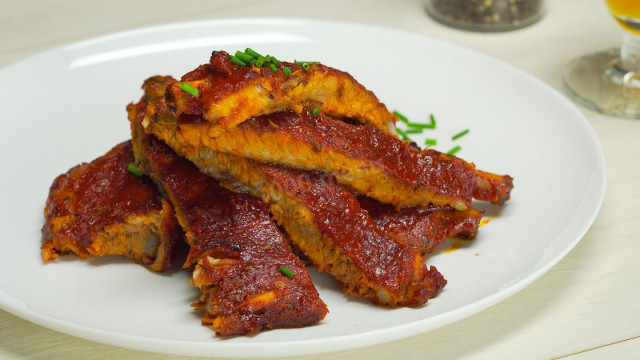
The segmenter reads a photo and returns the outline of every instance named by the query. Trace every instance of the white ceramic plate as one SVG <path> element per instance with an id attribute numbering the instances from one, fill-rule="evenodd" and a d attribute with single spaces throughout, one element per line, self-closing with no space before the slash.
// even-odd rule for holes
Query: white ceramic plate
<path id="1" fill-rule="evenodd" d="M 2 113 L 0 120 L 0 222 L 0 308 L 31 321 L 68 334 L 110 344 L 157 352 L 231 357 L 274 356 L 328 352 L 386 342 L 433 329 L 471 315 L 515 293 L 549 270 L 579 241 L 594 220 L 603 198 L 606 180 L 604 158 L 594 133 L 581 113 L 561 95 L 534 77 L 482 54 L 430 38 L 382 28 L 331 22 L 280 20 L 229 20 L 168 25 L 107 36 L 42 53 L 0 70 Z M 49 187 L 54 177 L 81 162 L 93 159 L 130 136 L 124 106 L 140 97 L 142 80 L 154 74 L 180 75 L 206 61 L 212 49 L 241 50 L 248 46 L 283 59 L 316 60 L 347 71 L 379 96 L 390 109 L 398 109 L 414 121 L 426 121 L 430 112 L 436 115 L 438 129 L 426 135 L 438 139 L 438 149 L 445 151 L 457 144 L 463 148 L 458 155 L 489 171 L 511 174 L 516 180 L 511 202 L 503 208 L 485 206 L 493 220 L 482 228 L 478 237 L 455 252 L 432 255 L 426 261 L 437 266 L 449 281 L 445 290 L 423 308 L 387 310 L 341 294 L 337 283 L 324 274 L 313 273 L 318 289 L 331 311 L 321 324 L 309 328 L 269 331 L 254 336 L 220 340 L 211 329 L 201 326 L 199 316 L 188 305 L 198 297 L 186 271 L 176 270 L 160 276 L 140 266 L 115 258 L 83 262 L 71 257 L 44 266 L 39 252 L 42 211 Z M 450 136 L 468 127 L 471 133 L 453 143 Z"/>

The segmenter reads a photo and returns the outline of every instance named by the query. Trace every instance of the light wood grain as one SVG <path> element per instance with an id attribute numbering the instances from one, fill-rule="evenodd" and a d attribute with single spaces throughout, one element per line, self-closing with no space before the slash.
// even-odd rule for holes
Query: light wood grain
<path id="1" fill-rule="evenodd" d="M 556 266 L 534 283 L 510 298 L 474 316 L 436 330 L 406 339 L 376 346 L 333 354 L 303 357 L 307 359 L 453 359 L 545 359 L 561 357 L 567 359 L 631 359 L 640 352 L 640 269 L 638 265 L 640 221 L 640 122 L 608 117 L 583 109 L 602 145 L 606 158 L 608 175 L 607 194 L 599 216 L 581 242 Z M 547 13 L 539 23 L 518 31 L 496 34 L 469 33 L 448 28 L 436 23 L 425 15 L 421 0 L 388 1 L 382 0 L 358 1 L 330 0 L 319 2 L 272 0 L 169 1 L 94 1 L 51 0 L 47 1 L 15 1 L 3 4 L 0 14 L 0 67 L 49 48 L 98 35 L 160 23 L 200 19 L 266 16 L 320 18 L 373 24 L 401 29 L 447 40 L 490 54 L 523 69 L 558 89 L 564 65 L 577 56 L 593 51 L 618 46 L 620 32 L 600 0 L 547 0 Z M 68 336 L 30 323 L 0 310 L 0 359 L 185 359 L 189 358 L 147 353 L 100 344 Z"/>

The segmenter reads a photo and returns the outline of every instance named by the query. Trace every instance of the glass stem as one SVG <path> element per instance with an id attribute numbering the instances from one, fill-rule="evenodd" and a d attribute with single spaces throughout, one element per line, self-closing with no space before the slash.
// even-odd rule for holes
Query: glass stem
<path id="1" fill-rule="evenodd" d="M 630 32 L 624 31 L 623 36 L 623 40 L 621 50 L 621 65 L 624 70 L 637 73 L 640 73 L 640 35 L 636 35 Z"/>

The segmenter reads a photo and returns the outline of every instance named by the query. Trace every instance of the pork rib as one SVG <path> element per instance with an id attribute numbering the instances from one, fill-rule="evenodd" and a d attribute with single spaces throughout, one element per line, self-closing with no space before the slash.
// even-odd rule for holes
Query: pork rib
<path id="1" fill-rule="evenodd" d="M 304 70 L 298 63 L 282 63 L 291 69 L 291 74 L 287 75 L 281 70 L 274 72 L 268 67 L 263 68 L 238 66 L 229 60 L 229 54 L 223 51 L 214 51 L 209 62 L 184 75 L 179 82 L 174 81 L 169 85 L 165 96 L 156 101 L 164 103 L 161 107 L 176 117 L 183 113 L 203 116 L 211 124 L 210 135 L 217 136 L 225 129 L 233 127 L 249 118 L 285 109 L 295 109 L 299 112 L 304 107 L 317 108 L 322 112 L 337 118 L 353 119 L 364 124 L 369 124 L 385 132 L 395 136 L 395 115 L 391 114 L 373 93 L 360 84 L 350 74 L 319 64 L 311 64 L 308 70 Z M 194 97 L 181 89 L 181 82 L 187 82 L 199 91 L 199 97 Z"/>
<path id="2" fill-rule="evenodd" d="M 178 120 L 177 140 L 189 147 L 208 147 L 214 151 L 227 153 L 264 162 L 273 162 L 300 169 L 316 170 L 332 174 L 343 184 L 355 192 L 398 207 L 413 206 L 426 206 L 431 203 L 438 205 L 450 205 L 461 211 L 471 206 L 475 173 L 474 166 L 458 158 L 432 150 L 418 151 L 408 143 L 391 137 L 371 127 L 353 125 L 321 115 L 315 116 L 305 109 L 301 115 L 288 110 L 251 119 L 215 137 L 208 136 L 211 125 L 198 116 L 181 116 Z M 162 135 L 164 126 L 173 126 L 174 122 L 144 119 L 148 132 Z M 155 111 L 152 103 L 147 110 L 147 116 Z M 160 119 L 151 115 L 150 119 Z"/>
<path id="3" fill-rule="evenodd" d="M 219 335 L 232 335 L 277 328 L 309 326 L 325 318 L 327 308 L 320 298 L 303 264 L 291 251 L 287 242 L 269 216 L 267 205 L 259 199 L 243 194 L 234 193 L 220 187 L 216 180 L 199 172 L 197 168 L 185 159 L 180 157 L 162 142 L 141 132 L 134 131 L 136 158 L 162 188 L 176 208 L 177 216 L 187 235 L 187 240 L 191 248 L 184 267 L 195 265 L 192 282 L 201 290 L 202 295 L 195 307 L 205 310 L 203 324 L 211 325 Z M 282 272 L 280 267 L 284 267 L 296 274 L 290 278 Z"/>
<path id="4" fill-rule="evenodd" d="M 82 258 L 110 255 L 119 255 L 133 260 L 156 272 L 166 270 L 176 258 L 183 240 L 182 231 L 175 217 L 173 207 L 162 198 L 149 178 L 136 176 L 127 170 L 128 165 L 134 161 L 131 142 L 127 141 L 116 146 L 104 155 L 90 162 L 79 165 L 56 178 L 51 186 L 45 209 L 45 223 L 42 229 L 43 240 L 42 247 L 43 260 L 48 261 L 70 252 Z"/>
<path id="5" fill-rule="evenodd" d="M 475 237 L 477 229 L 484 212 L 476 209 L 471 209 L 460 211 L 447 207 L 431 206 L 425 209 L 416 207 L 404 208 L 397 210 L 392 206 L 380 203 L 370 198 L 359 197 L 360 206 L 367 211 L 379 228 L 398 241 L 406 243 L 420 253 L 427 253 L 443 243 L 449 237 L 455 237 L 469 239 Z"/>

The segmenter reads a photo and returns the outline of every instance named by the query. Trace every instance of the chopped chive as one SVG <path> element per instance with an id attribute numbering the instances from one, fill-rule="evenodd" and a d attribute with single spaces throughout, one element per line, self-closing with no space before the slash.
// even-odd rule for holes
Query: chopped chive
<path id="1" fill-rule="evenodd" d="M 273 56 L 271 56 L 271 62 L 276 65 L 275 66 L 279 67 L 281 64 L 281 62 Z"/>
<path id="2" fill-rule="evenodd" d="M 313 108 L 312 113 L 314 117 L 317 117 L 319 115 L 319 111 L 318 108 Z"/>
<path id="3" fill-rule="evenodd" d="M 144 174 L 132 163 L 131 163 L 127 166 L 127 170 L 131 173 L 137 176 L 141 176 Z"/>
<path id="4" fill-rule="evenodd" d="M 277 71 L 277 69 L 276 65 L 275 65 L 272 63 L 270 63 L 269 66 L 272 71 L 275 72 Z"/>
<path id="5" fill-rule="evenodd" d="M 458 133 L 452 137 L 452 140 L 456 140 L 460 138 L 468 133 L 469 133 L 469 129 L 466 129 Z"/>
<path id="6" fill-rule="evenodd" d="M 411 128 L 413 129 L 409 129 L 405 130 L 405 133 L 408 134 L 419 134 L 423 132 L 423 129 L 417 128 Z"/>
<path id="7" fill-rule="evenodd" d="M 296 274 L 291 270 L 285 266 L 280 265 L 279 268 L 280 272 L 281 272 L 285 275 L 290 278 L 293 278 Z"/>
<path id="8" fill-rule="evenodd" d="M 436 127 L 436 123 L 435 116 L 432 114 L 430 114 L 430 125 L 433 126 L 429 128 L 435 129 Z"/>
<path id="9" fill-rule="evenodd" d="M 393 111 L 393 113 L 398 119 L 409 127 L 413 128 L 424 129 L 435 129 L 436 127 L 435 117 L 431 113 L 430 118 L 430 123 L 428 124 L 423 124 L 410 122 L 408 118 L 397 111 Z M 409 133 L 414 133 L 412 132 L 406 132 Z"/>
<path id="10" fill-rule="evenodd" d="M 425 145 L 432 146 L 438 145 L 437 144 L 437 140 L 435 139 L 426 139 L 425 141 Z"/>
<path id="11" fill-rule="evenodd" d="M 448 151 L 447 154 L 449 155 L 453 155 L 460 151 L 461 149 L 461 147 L 459 146 L 455 146 L 455 147 Z"/>
<path id="12" fill-rule="evenodd" d="M 247 47 L 245 50 L 245 53 L 253 57 L 254 58 L 258 59 L 258 58 L 262 57 L 262 55 L 252 49 Z"/>
<path id="13" fill-rule="evenodd" d="M 304 70 L 309 70 L 311 65 L 311 64 L 315 63 L 316 64 L 320 64 L 320 62 L 316 61 L 295 61 L 295 63 L 301 65 Z"/>
<path id="14" fill-rule="evenodd" d="M 188 93 L 197 98 L 199 97 L 199 93 L 198 89 L 186 82 L 181 82 L 180 87 L 182 90 Z"/>
<path id="15" fill-rule="evenodd" d="M 403 140 L 411 140 L 403 130 L 396 128 L 397 133 L 400 135 Z"/>
<path id="16" fill-rule="evenodd" d="M 288 76 L 289 75 L 291 74 L 291 70 L 290 68 L 285 66 L 284 68 L 283 66 L 283 73 Z"/>
<path id="17" fill-rule="evenodd" d="M 409 127 L 423 129 L 435 129 L 435 126 L 432 124 L 424 124 L 408 122 L 407 125 Z"/>
<path id="18" fill-rule="evenodd" d="M 397 111 L 393 111 L 393 114 L 401 121 L 406 124 L 410 123 L 409 122 L 408 118 L 407 118 L 403 115 Z"/>
<path id="19" fill-rule="evenodd" d="M 236 51 L 235 56 L 236 57 L 243 61 L 247 63 L 250 62 L 253 57 L 244 53 L 240 51 Z"/>
<path id="20" fill-rule="evenodd" d="M 430 115 L 430 123 L 428 124 L 423 124 L 410 122 L 406 122 L 406 125 L 410 127 L 425 129 L 434 129 L 436 128 L 436 124 L 435 119 L 433 115 Z"/>
<path id="21" fill-rule="evenodd" d="M 262 67 L 264 65 L 265 59 L 264 57 L 260 56 L 259 56 L 256 61 L 255 65 L 258 67 Z"/>
<path id="22" fill-rule="evenodd" d="M 238 58 L 232 55 L 229 56 L 230 61 L 237 65 L 242 66 L 246 66 L 247 64 L 245 62 Z"/>

